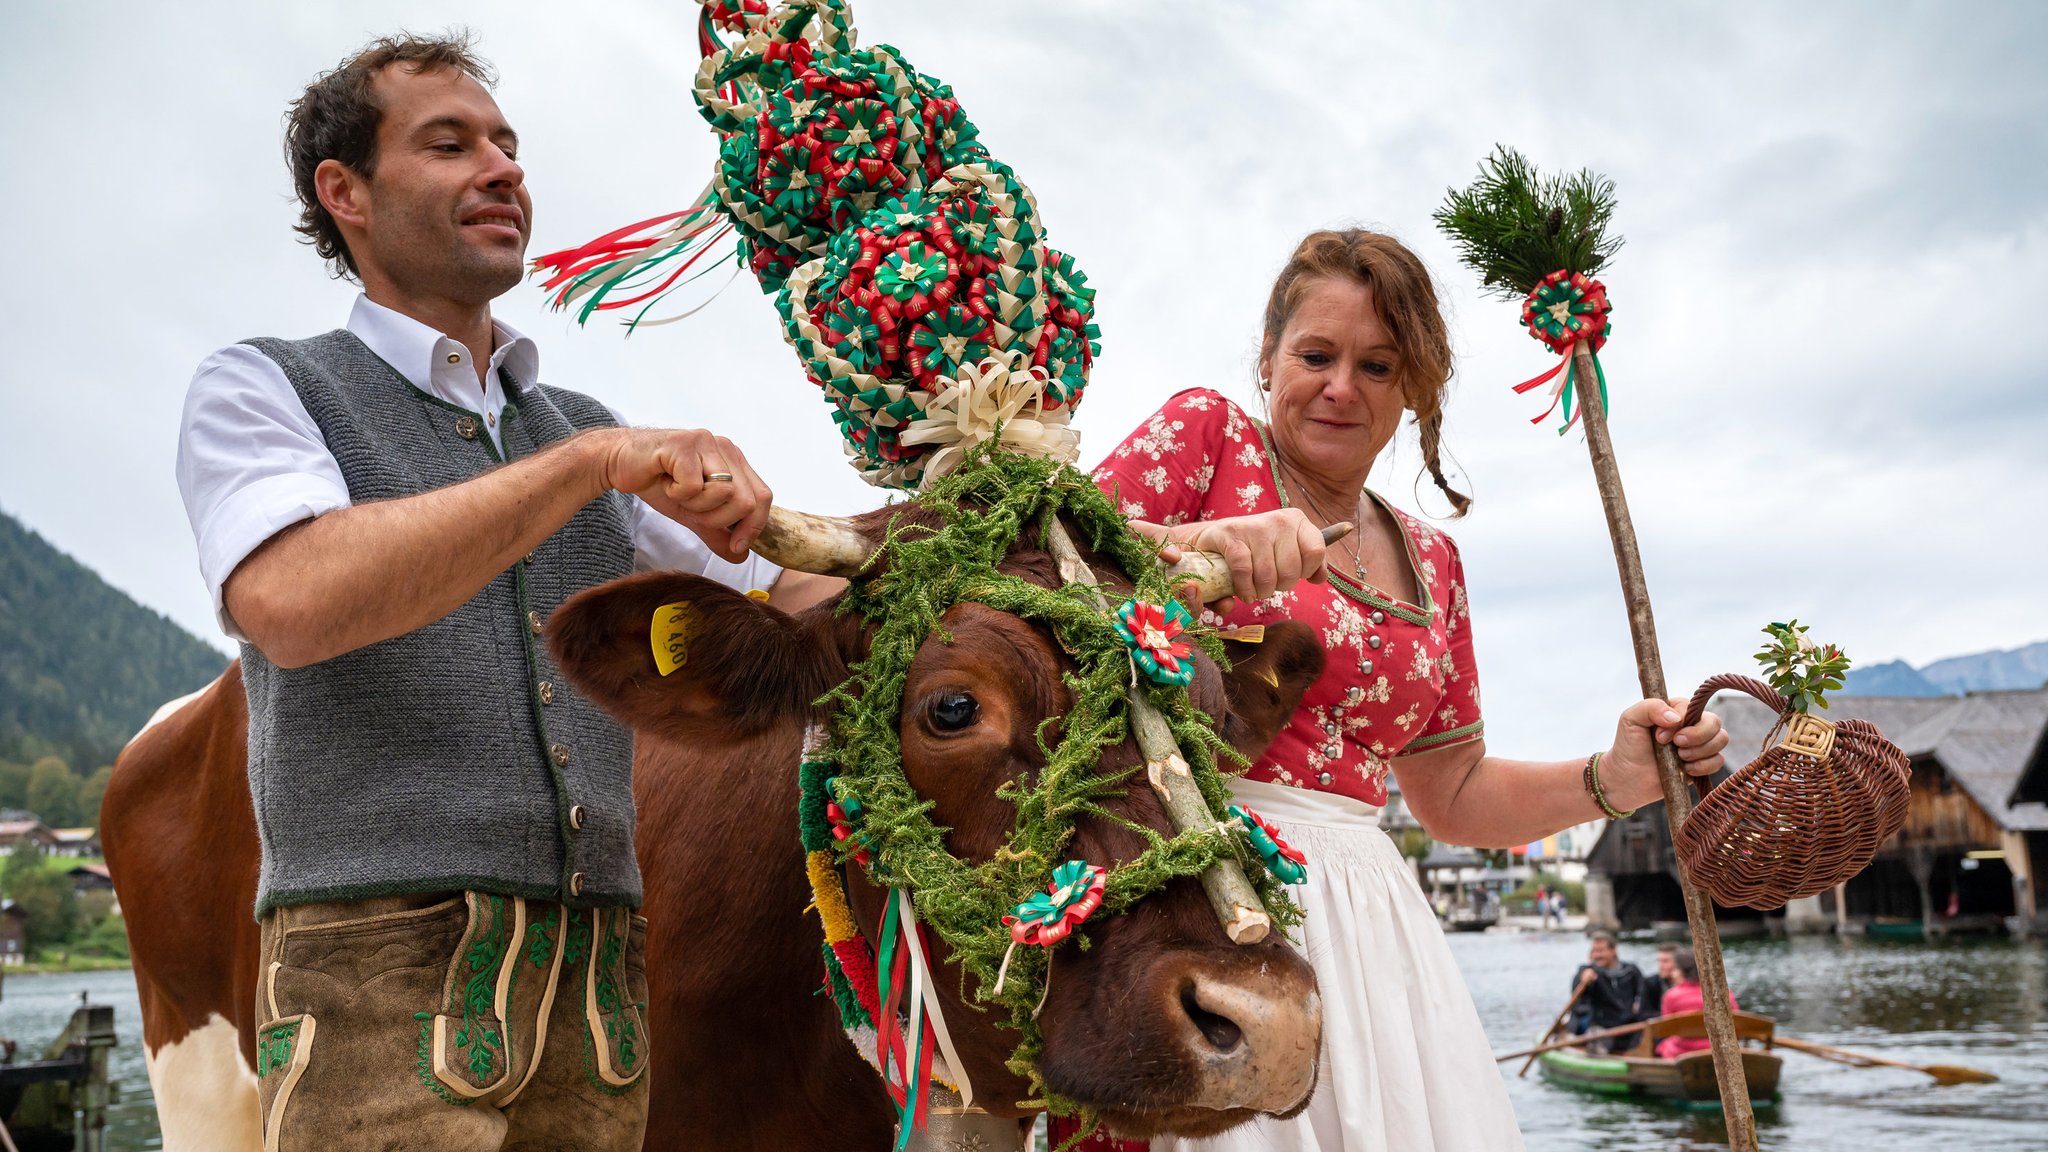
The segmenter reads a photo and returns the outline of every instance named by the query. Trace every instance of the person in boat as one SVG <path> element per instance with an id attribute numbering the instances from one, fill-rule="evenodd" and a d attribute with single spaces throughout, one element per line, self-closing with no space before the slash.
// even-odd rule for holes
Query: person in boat
<path id="1" fill-rule="evenodd" d="M 1150 1152 L 1422 1152 L 1433 1149 L 1519 1150 L 1524 1145 L 1470 994 L 1412 872 L 1378 822 L 1392 775 L 1417 821 L 1437 840 L 1484 847 L 1520 846 L 1601 814 L 1660 797 L 1653 749 L 1672 743 L 1691 774 L 1713 771 L 1728 740 L 1716 718 L 1682 729 L 1683 701 L 1635 701 L 1621 711 L 1612 749 L 1540 762 L 1490 754 L 1481 715 L 1473 615 L 1458 547 L 1447 533 L 1399 510 L 1365 486 L 1369 473 L 1406 424 L 1414 428 L 1421 465 L 1455 516 L 1470 502 L 1447 482 L 1439 458 L 1452 349 L 1430 274 L 1412 251 L 1386 234 L 1350 229 L 1312 232 L 1292 252 L 1270 293 L 1262 323 L 1257 414 L 1206 388 L 1172 396 L 1103 461 L 1093 475 L 1128 517 L 1157 524 L 1181 545 L 1223 552 L 1235 572 L 1289 571 L 1295 548 L 1217 539 L 1217 518 L 1300 509 L 1316 530 L 1346 520 L 1358 528 L 1327 549 L 1325 576 L 1264 600 L 1241 597 L 1209 622 L 1243 629 L 1293 619 L 1315 626 L 1326 648 L 1326 668 L 1283 731 L 1231 791 L 1308 856 L 1307 880 L 1290 888 L 1308 915 L 1297 939 L 1314 966 L 1326 1005 L 1320 1087 L 1293 1119 L 1265 1118 L 1205 1141 L 1154 1140 Z M 1497 910 L 1498 897 L 1475 896 L 1476 909 Z"/>
<path id="2" fill-rule="evenodd" d="M 1588 962 L 1579 968 L 1572 979 L 1577 998 L 1573 1009 L 1572 1032 L 1581 1034 L 1619 1027 L 1655 1016 L 1654 1010 L 1645 1016 L 1649 982 L 1637 966 L 1619 957 L 1615 937 L 1606 931 L 1598 931 L 1592 934 Z M 1633 1037 L 1619 1037 L 1609 1040 L 1595 1040 L 1587 1046 L 1594 1052 L 1616 1051 L 1630 1046 L 1635 1042 Z"/>
<path id="3" fill-rule="evenodd" d="M 1653 1019 L 1663 1014 L 1661 1003 L 1664 993 L 1679 981 L 1679 973 L 1674 961 L 1675 954 L 1681 945 L 1668 941 L 1658 944 L 1657 974 L 1646 979 L 1646 989 L 1643 999 L 1643 1019 Z"/>
<path id="4" fill-rule="evenodd" d="M 1695 956 L 1691 948 L 1675 947 L 1671 955 L 1671 962 L 1675 970 L 1676 980 L 1662 995 L 1661 1012 L 1665 1017 L 1702 1011 L 1704 999 Z M 1707 1038 L 1670 1036 L 1657 1043 L 1656 1054 L 1663 1059 L 1674 1059 L 1689 1052 L 1706 1050 L 1710 1047 Z M 1728 993 L 1730 1008 L 1740 1008 L 1732 989 Z"/>

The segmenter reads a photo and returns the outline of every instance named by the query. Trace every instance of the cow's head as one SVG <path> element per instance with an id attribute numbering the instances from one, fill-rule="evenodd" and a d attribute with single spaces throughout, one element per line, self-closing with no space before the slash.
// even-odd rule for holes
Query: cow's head
<path id="1" fill-rule="evenodd" d="M 1122 1134 L 1210 1135 L 1263 1113 L 1290 1114 L 1305 1105 L 1314 1083 L 1320 1039 L 1320 1003 L 1311 969 L 1277 934 L 1250 946 L 1231 943 L 1195 879 L 1181 879 L 1117 916 L 1096 916 L 1078 932 L 1086 946 L 1061 945 L 1039 1021 L 1044 1045 L 1037 1064 L 1049 1090 L 1097 1110 Z M 635 729 L 693 746 L 754 737 L 773 727 L 798 728 L 815 717 L 815 704 L 866 652 L 867 633 L 857 619 L 824 606 L 793 616 L 700 577 L 645 573 L 584 592 L 556 614 L 549 631 L 558 660 L 580 688 Z M 1073 667 L 1045 627 L 969 601 L 952 606 L 909 666 L 898 730 L 906 777 L 932 807 L 953 856 L 980 862 L 1002 848 L 1017 815 L 997 789 L 1044 764 L 1041 724 L 1072 704 L 1062 673 Z M 1189 695 L 1240 753 L 1255 758 L 1278 731 L 1322 668 L 1322 651 L 1308 627 L 1289 622 L 1269 628 L 1261 645 L 1231 644 L 1231 672 L 1202 657 Z M 1017 1034 L 995 1027 L 1001 1015 L 961 1001 L 959 980 L 938 979 L 947 1024 L 984 1108 L 1017 1115 L 1028 1084 L 1005 1067 Z M 1134 786 L 1102 802 L 1113 818 L 1083 818 L 1068 855 L 1102 863 L 1127 861 L 1149 845 L 1132 824 L 1171 836 L 1167 814 L 1140 772 Z M 923 513 L 900 505 L 835 525 L 813 521 L 806 548 L 836 550 L 838 562 L 807 553 L 777 557 L 828 572 L 867 552 L 892 520 Z M 659 673 L 649 643 L 650 619 L 661 606 L 684 601 L 693 617 L 686 663 L 666 678 Z M 1021 545 L 1010 553 L 1001 570 L 1044 588 L 1062 584 L 1051 556 Z M 870 933 L 880 920 L 886 895 L 850 868 L 853 911 Z M 1134 744 L 1107 749 L 1100 766 L 1108 772 L 1140 763 Z M 760 770 L 796 775 L 795 757 Z M 941 968 L 947 950 L 933 940 Z"/>

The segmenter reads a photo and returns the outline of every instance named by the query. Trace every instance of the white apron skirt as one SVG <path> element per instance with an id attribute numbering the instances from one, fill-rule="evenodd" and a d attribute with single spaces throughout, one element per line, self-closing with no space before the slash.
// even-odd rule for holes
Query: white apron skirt
<path id="1" fill-rule="evenodd" d="M 1306 911 L 1306 923 L 1293 934 L 1318 978 L 1323 1004 L 1323 1050 L 1316 1093 L 1305 1112 L 1285 1122 L 1268 1117 L 1207 1140 L 1155 1139 L 1151 1152 L 1515 1152 L 1524 1146 L 1501 1074 L 1438 922 L 1399 850 L 1377 824 L 1380 809 L 1344 796 L 1237 778 L 1231 790 L 1307 856 L 1308 879 L 1289 890 Z"/>

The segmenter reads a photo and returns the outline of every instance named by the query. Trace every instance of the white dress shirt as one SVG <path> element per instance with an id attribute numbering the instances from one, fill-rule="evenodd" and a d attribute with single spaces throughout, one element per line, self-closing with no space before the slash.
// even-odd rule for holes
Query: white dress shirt
<path id="1" fill-rule="evenodd" d="M 317 425 L 278 365 L 251 346 L 236 344 L 217 351 L 199 364 L 183 408 L 176 478 L 198 546 L 200 567 L 224 633 L 243 641 L 223 602 L 223 584 L 243 559 L 282 528 L 351 504 L 346 482 Z M 359 295 L 346 327 L 371 350 L 422 392 L 483 416 L 487 435 L 503 450 L 497 423 L 507 400 L 498 375 L 502 367 L 523 384 L 540 380 L 536 343 L 502 322 L 494 321 L 495 347 L 481 384 L 466 346 L 419 322 Z M 703 575 L 739 590 L 771 588 L 782 569 L 757 555 L 737 565 L 720 559 L 694 533 L 636 499 L 632 527 L 638 569 L 679 570 Z"/>

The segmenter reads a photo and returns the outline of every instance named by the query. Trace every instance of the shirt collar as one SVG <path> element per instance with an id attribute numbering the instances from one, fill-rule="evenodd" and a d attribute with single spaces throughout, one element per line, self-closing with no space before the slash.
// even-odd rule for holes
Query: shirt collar
<path id="1" fill-rule="evenodd" d="M 470 353 L 464 345 L 419 321 L 358 294 L 348 322 L 347 329 L 417 389 L 466 409 L 477 409 L 480 397 L 495 394 L 498 369 L 506 370 L 523 388 L 538 384 L 538 354 L 536 342 L 505 323 L 493 317 L 494 343 L 488 387 L 480 388 L 473 367 L 466 363 Z M 461 358 L 452 365 L 447 358 L 452 355 Z"/>

